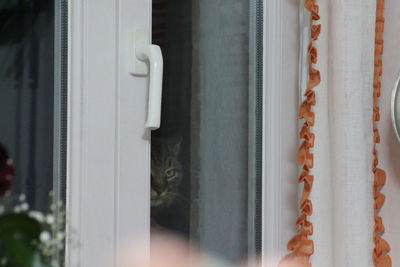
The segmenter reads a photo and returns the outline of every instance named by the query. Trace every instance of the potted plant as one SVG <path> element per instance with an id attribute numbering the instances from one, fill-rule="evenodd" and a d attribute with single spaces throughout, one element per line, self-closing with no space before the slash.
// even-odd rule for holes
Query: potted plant
<path id="1" fill-rule="evenodd" d="M 11 195 L 9 192 L 15 172 L 12 162 L 7 151 L 4 146 L 0 144 L 0 249 L 0 266 L 11 267 L 57 267 L 61 265 L 55 259 L 55 255 L 63 248 L 65 239 L 64 230 L 64 213 L 58 211 L 62 209 L 62 203 L 51 203 L 48 213 L 31 210 L 26 200 L 25 194 L 17 197 Z M 50 194 L 51 199 L 54 197 Z"/>

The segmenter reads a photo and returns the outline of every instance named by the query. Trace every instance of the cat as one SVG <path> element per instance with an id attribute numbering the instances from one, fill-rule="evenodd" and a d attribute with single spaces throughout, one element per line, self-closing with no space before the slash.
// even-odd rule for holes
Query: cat
<path id="1" fill-rule="evenodd" d="M 182 180 L 182 166 L 179 160 L 179 155 L 181 148 L 181 140 L 162 138 L 152 138 L 151 169 L 151 204 L 152 212 L 162 211 L 162 210 L 171 206 L 174 202 L 179 194 L 178 192 L 180 184 Z"/>

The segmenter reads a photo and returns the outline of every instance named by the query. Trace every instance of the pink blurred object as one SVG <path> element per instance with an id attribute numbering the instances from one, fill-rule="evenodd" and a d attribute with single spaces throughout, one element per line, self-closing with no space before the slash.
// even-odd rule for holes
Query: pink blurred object
<path id="1" fill-rule="evenodd" d="M 144 248 L 146 245 L 140 245 L 140 242 L 135 245 L 131 245 L 124 248 L 125 253 L 121 254 L 124 255 L 120 261 L 121 265 L 117 267 L 228 267 L 233 266 L 222 261 L 199 252 L 199 251 L 195 246 L 180 238 L 169 234 L 159 233 L 161 234 L 152 234 L 150 252 Z"/>

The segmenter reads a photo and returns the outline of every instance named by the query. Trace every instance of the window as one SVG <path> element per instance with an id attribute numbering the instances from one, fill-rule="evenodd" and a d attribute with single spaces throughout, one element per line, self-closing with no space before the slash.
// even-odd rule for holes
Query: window
<path id="1" fill-rule="evenodd" d="M 262 109 L 256 103 L 263 100 L 259 85 L 255 80 L 262 72 L 262 67 L 257 67 L 254 56 L 262 43 L 261 36 L 256 34 L 257 26 L 255 22 L 257 11 L 250 1 L 168 1 L 158 0 L 153 2 L 153 43 L 160 45 L 164 59 L 164 76 L 162 106 L 162 121 L 160 129 L 152 132 L 151 206 L 153 231 L 160 230 L 172 231 L 191 239 L 199 244 L 200 248 L 232 261 L 240 261 L 260 250 L 261 213 L 257 207 L 262 204 L 257 186 L 261 191 L 261 167 L 256 164 L 262 160 L 257 153 L 261 147 L 261 140 L 256 137 L 263 131 L 257 124 L 262 118 Z"/>

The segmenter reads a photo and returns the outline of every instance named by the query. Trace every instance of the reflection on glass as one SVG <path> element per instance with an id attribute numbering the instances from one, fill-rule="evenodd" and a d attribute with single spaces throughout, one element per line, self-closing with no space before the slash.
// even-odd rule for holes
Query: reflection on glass
<path id="1" fill-rule="evenodd" d="M 32 207 L 42 210 L 47 208 L 48 194 L 53 184 L 53 172 L 52 168 L 53 154 L 53 129 L 54 77 L 53 73 L 54 65 L 54 22 L 53 1 L 2 1 L 2 6 L 0 5 L 1 32 L 0 43 L 0 59 L 2 63 L 0 67 L 0 123 L 0 141 L 7 147 L 18 173 L 13 181 L 12 191 L 16 193 L 25 193 L 29 203 Z"/>
<path id="2" fill-rule="evenodd" d="M 63 249 L 64 238 L 63 227 L 64 221 L 63 204 L 59 196 L 60 188 L 54 188 L 60 181 L 62 173 L 55 177 L 55 169 L 60 169 L 59 165 L 55 166 L 55 158 L 61 158 L 63 155 L 55 155 L 54 151 L 60 151 L 61 146 L 59 128 L 61 117 L 58 106 L 61 87 L 56 80 L 55 63 L 60 55 L 55 55 L 56 27 L 55 0 L 1 0 L 0 5 L 0 152 L 0 266 L 48 266 L 53 260 L 53 266 L 60 266 L 59 251 Z"/>
<path id="3" fill-rule="evenodd" d="M 250 109 L 250 90 L 256 90 L 249 87 L 250 77 L 249 66 L 251 50 L 248 45 L 255 40 L 250 40 L 250 1 L 234 0 L 219 1 L 211 0 L 179 0 L 175 1 L 153 0 L 153 43 L 160 45 L 164 56 L 164 73 L 162 123 L 161 128 L 152 134 L 151 207 L 152 230 L 169 231 L 179 234 L 196 242 L 202 249 L 232 261 L 242 260 L 255 252 L 255 224 L 256 218 L 253 187 L 255 177 L 249 175 L 251 166 L 248 164 L 256 158 L 250 151 L 251 136 Z"/>

